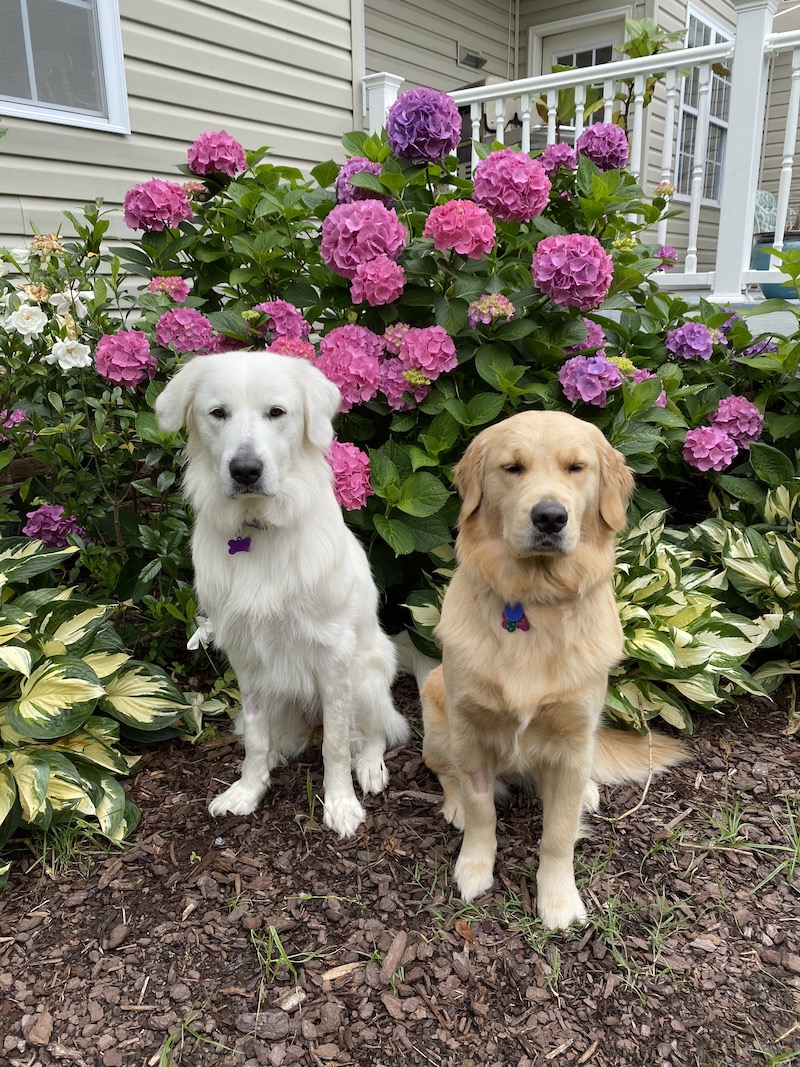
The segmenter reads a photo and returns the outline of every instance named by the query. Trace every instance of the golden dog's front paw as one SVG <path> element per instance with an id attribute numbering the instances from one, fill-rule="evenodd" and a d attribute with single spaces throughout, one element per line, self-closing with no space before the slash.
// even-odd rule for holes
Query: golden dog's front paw
<path id="1" fill-rule="evenodd" d="M 461 897 L 465 902 L 469 902 L 487 893 L 493 885 L 493 863 L 482 857 L 464 857 L 463 850 L 457 861 L 454 872 L 455 881 Z"/>
<path id="2" fill-rule="evenodd" d="M 574 923 L 585 924 L 587 917 L 586 909 L 575 885 L 552 885 L 548 886 L 540 881 L 538 891 L 537 912 L 545 926 L 552 929 L 566 929 Z"/>

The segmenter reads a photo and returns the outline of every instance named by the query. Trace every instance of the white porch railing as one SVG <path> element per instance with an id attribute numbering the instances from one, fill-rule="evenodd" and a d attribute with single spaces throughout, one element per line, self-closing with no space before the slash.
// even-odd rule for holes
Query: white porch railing
<path id="1" fill-rule="evenodd" d="M 578 138 L 584 126 L 584 111 L 590 86 L 600 91 L 604 121 L 610 121 L 620 105 L 613 97 L 622 86 L 627 91 L 632 81 L 632 101 L 626 121 L 630 146 L 629 168 L 641 181 L 646 165 L 645 93 L 649 76 L 663 75 L 658 93 L 665 134 L 655 167 L 660 181 L 674 182 L 677 169 L 678 110 L 683 76 L 697 70 L 697 112 L 688 195 L 682 227 L 682 262 L 676 270 L 654 276 L 663 288 L 692 288 L 720 302 L 742 301 L 743 292 L 753 284 L 785 280 L 772 259 L 769 270 L 750 270 L 756 199 L 768 113 L 766 92 L 776 56 L 791 53 L 790 93 L 778 122 L 785 133 L 780 168 L 774 246 L 782 248 L 789 209 L 800 112 L 800 32 L 772 33 L 778 0 L 733 0 L 738 12 L 735 40 L 706 46 L 456 91 L 450 94 L 460 108 L 468 107 L 473 141 L 479 141 L 487 127 L 495 131 L 490 138 L 505 144 L 511 124 L 519 131 L 519 145 L 524 152 L 567 136 Z M 713 66 L 720 63 L 730 70 L 728 143 L 723 165 L 716 239 L 715 270 L 697 270 L 710 129 Z M 395 76 L 376 74 L 365 79 L 370 130 L 380 128 L 402 82 Z M 575 93 L 575 121 L 568 131 L 557 128 L 558 94 L 566 89 Z M 660 222 L 655 239 L 669 245 L 674 220 Z M 650 171 L 652 175 L 654 149 L 650 144 Z"/>

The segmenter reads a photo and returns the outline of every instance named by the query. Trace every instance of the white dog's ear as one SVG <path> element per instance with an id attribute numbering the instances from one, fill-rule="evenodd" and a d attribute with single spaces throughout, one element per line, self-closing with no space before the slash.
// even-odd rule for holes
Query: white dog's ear
<path id="1" fill-rule="evenodd" d="M 623 530 L 627 523 L 627 505 L 634 488 L 634 478 L 622 454 L 606 443 L 600 455 L 600 484 L 599 507 L 601 518 L 610 529 L 616 531 Z"/>
<path id="2" fill-rule="evenodd" d="M 299 367 L 304 367 L 303 375 L 305 430 L 306 437 L 312 445 L 323 450 L 331 444 L 334 434 L 332 421 L 339 409 L 341 402 L 340 390 L 319 370 L 311 364 L 302 359 L 297 361 Z"/>
<path id="3" fill-rule="evenodd" d="M 199 366 L 204 357 L 195 357 L 192 361 L 186 364 L 172 377 L 156 400 L 154 405 L 156 417 L 162 431 L 174 433 L 178 431 L 185 421 L 191 405 L 199 375 Z"/>
<path id="4" fill-rule="evenodd" d="M 481 440 L 484 435 L 480 435 L 471 442 L 462 458 L 455 467 L 453 473 L 454 481 L 463 502 L 459 517 L 459 525 L 478 510 L 483 494 L 483 479 L 485 463 L 485 440 Z"/>

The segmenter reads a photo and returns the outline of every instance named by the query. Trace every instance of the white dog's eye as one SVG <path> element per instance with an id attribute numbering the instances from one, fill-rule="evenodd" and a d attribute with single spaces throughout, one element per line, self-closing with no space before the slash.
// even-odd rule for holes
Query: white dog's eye
<path id="1" fill-rule="evenodd" d="M 276 419 L 280 418 L 286 414 L 286 410 L 278 406 L 274 406 L 269 409 L 268 417 L 272 419 Z"/>
<path id="2" fill-rule="evenodd" d="M 209 412 L 211 417 L 217 420 L 223 420 L 227 417 L 227 413 L 225 409 L 221 407 L 216 407 Z"/>

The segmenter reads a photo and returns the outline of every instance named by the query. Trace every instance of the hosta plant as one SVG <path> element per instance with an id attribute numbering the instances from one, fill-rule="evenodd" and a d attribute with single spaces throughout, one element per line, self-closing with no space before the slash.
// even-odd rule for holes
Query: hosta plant
<path id="1" fill-rule="evenodd" d="M 163 737 L 188 709 L 182 694 L 159 667 L 131 659 L 109 621 L 110 607 L 98 604 L 69 587 L 41 585 L 44 575 L 79 552 L 75 546 L 47 550 L 39 540 L 4 539 L 0 541 L 0 585 L 4 593 L 0 609 L 0 849 L 20 826 L 46 830 L 55 822 L 76 818 L 96 820 L 100 832 L 112 841 L 121 841 L 138 822 L 138 809 L 126 796 L 118 780 L 128 775 L 139 760 L 121 748 L 121 736 L 138 739 Z"/>

